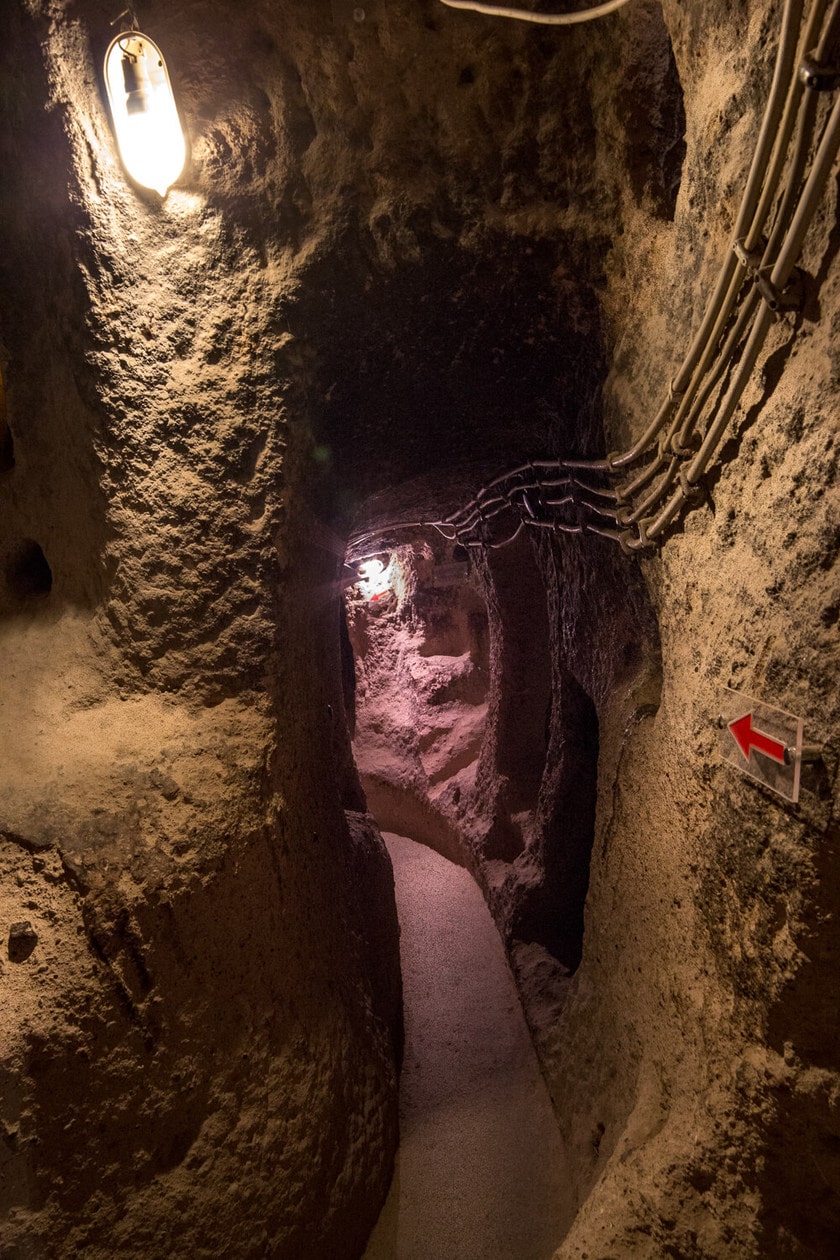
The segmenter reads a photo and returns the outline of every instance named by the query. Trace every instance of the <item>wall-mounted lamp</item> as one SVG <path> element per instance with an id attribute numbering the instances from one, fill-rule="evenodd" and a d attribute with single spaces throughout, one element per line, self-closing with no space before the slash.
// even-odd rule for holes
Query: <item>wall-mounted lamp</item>
<path id="1" fill-rule="evenodd" d="M 358 566 L 357 572 L 360 579 L 364 581 L 371 581 L 377 579 L 384 571 L 385 566 L 382 560 L 378 558 L 372 558 L 362 562 Z"/>
<path id="2" fill-rule="evenodd" d="M 120 153 L 127 172 L 136 183 L 164 195 L 182 172 L 186 156 L 186 147 L 175 100 L 163 55 L 155 42 L 136 30 L 120 33 L 111 43 L 105 57 L 105 82 Z"/>
<path id="3" fill-rule="evenodd" d="M 373 602 L 378 601 L 391 587 L 389 569 L 379 557 L 373 557 L 358 563 L 357 572 L 363 596 Z"/>

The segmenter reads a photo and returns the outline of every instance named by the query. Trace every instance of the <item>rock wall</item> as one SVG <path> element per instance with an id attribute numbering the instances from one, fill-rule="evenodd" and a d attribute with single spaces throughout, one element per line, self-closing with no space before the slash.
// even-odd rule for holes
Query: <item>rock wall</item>
<path id="1" fill-rule="evenodd" d="M 0 292 L 0 634 L 3 646 L 0 829 L 2 835 L 4 1255 L 358 1255 L 385 1191 L 394 1144 L 399 1029 L 396 930 L 387 862 L 366 815 L 343 720 L 338 601 L 345 536 L 367 495 L 386 494 L 363 518 L 416 519 L 456 508 L 485 475 L 530 455 L 602 454 L 640 433 L 674 371 L 727 243 L 770 72 L 780 5 L 633 2 L 610 20 L 562 33 L 451 12 L 431 0 L 374 0 L 359 22 L 344 1 L 151 4 L 139 16 L 166 51 L 190 143 L 189 167 L 163 203 L 126 182 L 107 122 L 99 66 L 112 31 L 95 0 L 17 0 L 0 10 L 3 82 Z M 469 760 L 433 723 L 412 772 L 480 877 L 510 948 L 566 1135 L 577 1160 L 580 1214 L 562 1255 L 826 1255 L 837 1232 L 836 967 L 836 551 L 836 187 L 832 182 L 806 246 L 803 310 L 776 325 L 702 506 L 652 559 L 629 561 L 604 540 L 551 540 L 474 560 L 471 595 L 488 607 L 488 638 L 432 639 L 420 687 L 488 710 L 483 746 L 470 728 Z M 804 713 L 809 737 L 829 745 L 794 809 L 721 765 L 713 722 L 721 683 Z M 458 786 L 472 766 L 477 792 Z"/>
<path id="2" fill-rule="evenodd" d="M 777 321 L 707 487 L 708 496 L 652 559 L 628 560 L 613 543 L 543 535 L 528 549 L 479 553 L 473 579 L 488 607 L 491 687 L 475 790 L 445 804 L 502 930 L 573 1159 L 580 1213 L 557 1257 L 678 1255 L 704 1257 L 833 1255 L 838 1229 L 837 1025 L 832 976 L 840 944 L 833 922 L 837 891 L 837 610 L 836 377 L 832 313 L 836 308 L 836 183 L 832 180 L 802 256 L 803 306 Z M 621 222 L 605 260 L 601 307 L 609 370 L 603 392 L 604 450 L 622 449 L 641 433 L 667 390 L 727 247 L 769 77 L 779 13 L 759 5 L 730 11 L 665 6 L 685 98 L 687 152 L 673 219 L 625 188 Z M 825 745 L 820 765 L 804 769 L 801 801 L 792 805 L 723 764 L 716 725 L 720 688 L 729 686 L 804 716 L 807 740 Z M 513 747 L 530 752 L 511 783 L 506 713 L 527 711 L 522 678 L 550 704 L 545 734 L 530 719 Z M 598 452 L 598 437 L 582 410 L 577 449 Z"/>
<path id="3" fill-rule="evenodd" d="M 133 190 L 120 171 L 98 89 L 99 60 L 110 35 L 95 6 L 3 6 L 3 164 L 2 371 L 4 383 L 0 624 L 3 658 L 0 777 L 2 1154 L 0 1250 L 7 1257 L 209 1255 L 319 1257 L 359 1254 L 386 1191 L 396 1142 L 396 1075 L 401 1043 L 397 930 L 390 862 L 364 809 L 342 717 L 337 598 L 342 544 L 310 514 L 310 428 L 295 389 L 275 365 L 285 335 L 273 331 L 290 288 L 282 253 L 264 258 L 241 222 L 266 223 L 247 183 L 239 185 L 241 218 L 192 184 L 161 199 Z M 220 57 L 224 36 L 219 10 L 203 33 Z M 185 75 L 180 102 L 189 115 L 197 106 Z"/>
<path id="4" fill-rule="evenodd" d="M 641 568 L 660 628 L 662 689 L 658 708 L 641 707 L 623 735 L 620 762 L 602 765 L 584 955 L 565 1008 L 557 1068 L 559 1112 L 587 1175 L 581 1189 L 595 1185 L 561 1254 L 830 1255 L 838 1229 L 836 1022 L 830 1013 L 831 970 L 840 944 L 826 912 L 836 893 L 837 651 L 836 378 L 831 347 L 832 312 L 836 307 L 836 185 L 832 182 L 803 254 L 805 303 L 801 313 L 780 319 L 731 430 L 720 469 L 709 478 L 709 501 Z M 696 310 L 713 260 L 724 255 L 740 183 L 733 175 L 755 130 L 751 110 L 764 69 L 758 52 L 776 17 L 757 6 L 730 20 L 697 25 L 692 9 L 666 9 L 686 98 L 688 152 L 675 222 L 653 255 L 611 275 L 618 351 L 604 395 L 609 445 L 639 432 L 678 361 L 671 330 L 674 311 Z M 720 685 L 733 687 L 804 716 L 807 738 L 826 745 L 822 766 L 804 771 L 802 801 L 794 807 L 722 764 L 714 725 Z M 575 581 L 561 584 L 562 623 L 575 628 L 564 654 L 572 666 L 592 653 L 587 620 L 578 616 L 599 564 L 590 556 Z"/>
<path id="5" fill-rule="evenodd" d="M 467 564 L 452 557 L 453 548 L 438 537 L 436 542 L 419 539 L 385 554 L 388 564 L 382 578 L 383 592 L 371 592 L 364 581 L 350 584 L 346 594 L 349 637 L 356 670 L 356 720 L 353 749 L 367 803 L 383 830 L 413 836 L 460 865 L 475 865 L 457 820 L 459 803 L 473 797 L 486 724 L 489 677 L 487 614 L 478 591 L 466 582 Z"/>

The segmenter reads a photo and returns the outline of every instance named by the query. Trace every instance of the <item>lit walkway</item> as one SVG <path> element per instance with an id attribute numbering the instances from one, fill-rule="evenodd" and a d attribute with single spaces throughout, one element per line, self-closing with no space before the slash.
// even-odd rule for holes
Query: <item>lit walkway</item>
<path id="1" fill-rule="evenodd" d="M 401 1089 L 401 1144 L 392 1188 L 363 1260 L 549 1260 L 569 1222 L 561 1146 L 551 1109 L 497 931 L 472 876 L 428 848 L 403 837 L 385 835 L 395 873 L 405 997 L 407 1042 Z"/>

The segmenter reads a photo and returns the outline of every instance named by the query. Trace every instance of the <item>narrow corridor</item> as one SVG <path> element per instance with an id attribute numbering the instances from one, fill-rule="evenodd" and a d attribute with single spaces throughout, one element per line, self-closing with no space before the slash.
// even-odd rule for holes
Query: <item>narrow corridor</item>
<path id="1" fill-rule="evenodd" d="M 549 1260 L 570 1222 L 571 1210 L 559 1134 L 498 934 L 473 876 L 429 848 L 404 837 L 386 833 L 385 839 L 393 862 L 400 927 L 406 1025 L 406 1048 L 400 1099 L 401 1143 L 389 1196 L 363 1260 Z"/>

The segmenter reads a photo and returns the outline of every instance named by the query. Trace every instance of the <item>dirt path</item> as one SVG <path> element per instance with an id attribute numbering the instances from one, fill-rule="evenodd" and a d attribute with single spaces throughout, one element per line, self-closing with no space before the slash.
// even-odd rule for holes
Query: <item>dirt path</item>
<path id="1" fill-rule="evenodd" d="M 548 1260 L 568 1226 L 570 1214 L 561 1143 L 498 934 L 473 877 L 427 847 L 389 833 L 385 838 L 394 865 L 405 995 L 407 1043 L 401 1089 L 401 1142 L 392 1188 L 363 1260 Z"/>

